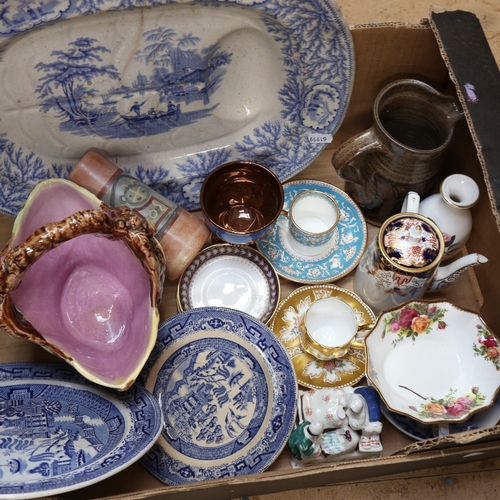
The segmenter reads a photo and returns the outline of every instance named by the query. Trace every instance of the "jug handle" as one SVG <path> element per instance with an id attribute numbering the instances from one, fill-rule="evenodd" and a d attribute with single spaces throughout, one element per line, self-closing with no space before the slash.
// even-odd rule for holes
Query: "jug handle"
<path id="1" fill-rule="evenodd" d="M 377 137 L 373 127 L 367 130 L 350 138 L 338 147 L 331 157 L 332 164 L 340 177 L 345 180 L 358 184 L 360 184 L 359 177 L 357 174 L 357 169 L 350 164 L 355 158 L 368 153 L 377 152 L 386 152 L 387 150 Z"/>

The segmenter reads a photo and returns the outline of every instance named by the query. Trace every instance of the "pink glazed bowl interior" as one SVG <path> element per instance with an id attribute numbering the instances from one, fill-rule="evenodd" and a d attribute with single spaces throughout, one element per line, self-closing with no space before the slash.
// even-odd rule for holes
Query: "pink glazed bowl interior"
<path id="1" fill-rule="evenodd" d="M 90 380 L 113 388 L 124 389 L 130 386 L 144 364 L 155 342 L 158 323 L 158 313 L 152 291 L 151 277 L 138 257 L 123 240 L 104 237 L 100 234 L 82 234 L 65 242 L 45 253 L 25 271 L 19 284 L 11 291 L 11 299 L 15 307 L 40 335 L 43 339 L 31 339 L 63 357 Z M 86 191 L 67 181 L 50 181 L 33 192 L 27 204 L 16 220 L 9 250 L 26 241 L 35 230 L 53 221 L 59 221 L 81 210 L 95 210 L 99 200 Z"/>

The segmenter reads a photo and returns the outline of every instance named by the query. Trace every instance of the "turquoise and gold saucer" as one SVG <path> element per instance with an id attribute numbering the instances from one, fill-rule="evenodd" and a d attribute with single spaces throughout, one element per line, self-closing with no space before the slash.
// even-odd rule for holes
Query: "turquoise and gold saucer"
<path id="1" fill-rule="evenodd" d="M 367 240 L 367 232 L 366 223 L 360 209 L 345 192 L 335 186 L 325 182 L 314 180 L 300 180 L 288 182 L 283 185 L 285 198 L 283 209 L 287 210 L 292 200 L 303 191 L 316 190 L 330 194 L 337 201 L 340 211 L 340 218 L 336 229 L 330 241 L 319 249 L 312 249 L 305 252 L 299 251 L 292 241 L 288 228 L 288 222 L 285 216 L 280 216 L 276 225 L 267 237 L 255 243 L 259 250 L 273 265 L 280 276 L 295 282 L 309 284 L 332 282 L 346 275 L 356 267 L 364 251 Z"/>

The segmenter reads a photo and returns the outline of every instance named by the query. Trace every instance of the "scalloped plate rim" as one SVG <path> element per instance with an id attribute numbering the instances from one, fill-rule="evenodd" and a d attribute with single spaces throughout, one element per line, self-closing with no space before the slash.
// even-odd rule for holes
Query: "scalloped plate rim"
<path id="1" fill-rule="evenodd" d="M 133 165 L 127 165 L 126 156 L 120 161 L 119 147 L 114 146 L 110 152 L 122 168 L 184 208 L 191 210 L 199 208 L 199 188 L 205 174 L 218 165 L 234 159 L 243 159 L 261 162 L 273 170 L 283 182 L 305 168 L 323 151 L 330 140 L 311 140 L 308 135 L 317 134 L 327 137 L 335 134 L 343 120 L 351 97 L 355 68 L 354 46 L 349 27 L 337 3 L 333 0 L 308 1 L 315 7 L 307 10 L 321 32 L 303 28 L 300 12 L 290 12 L 276 0 L 241 1 L 231 0 L 206 0 L 202 2 L 191 0 L 181 1 L 174 3 L 198 5 L 203 4 L 218 7 L 227 4 L 243 9 L 251 9 L 273 19 L 267 31 L 276 43 L 283 38 L 280 33 L 273 33 L 278 24 L 292 33 L 294 43 L 289 42 L 292 52 L 286 47 L 280 48 L 286 75 L 285 83 L 278 92 L 277 101 L 281 101 L 285 107 L 281 108 L 275 120 L 255 125 L 254 129 L 229 147 L 221 147 L 215 155 L 213 147 L 204 146 L 202 151 L 188 151 L 179 174 L 170 175 L 171 168 L 180 169 L 181 159 L 141 166 L 131 159 Z M 8 188 L 0 200 L 0 211 L 14 216 L 20 209 L 25 198 L 37 182 L 50 177 L 66 177 L 72 166 L 65 161 L 57 161 L 57 154 L 48 162 L 45 154 L 39 155 L 20 144 L 10 141 L 7 136 L 3 141 L 0 160 L 9 162 L 10 167 L 28 176 L 29 181 L 17 186 L 7 175 L 0 181 Z M 40 28 L 49 29 L 56 23 L 86 15 L 125 10 L 120 3 L 100 5 L 79 5 L 76 0 L 60 0 L 57 5 L 59 11 L 38 13 L 32 8 L 32 19 L 27 20 L 26 13 L 15 10 L 17 5 L 13 1 L 11 16 L 18 15 L 15 33 L 4 23 L 4 43 Z M 311 104 L 330 92 L 330 96 L 323 99 L 336 101 L 330 105 L 334 108 L 326 119 L 315 115 Z M 304 88 L 299 99 L 291 106 L 295 94 L 289 90 L 295 85 L 294 62 L 300 61 Z M 281 141 L 274 151 L 268 152 L 276 131 L 269 130 L 269 146 L 259 145 L 266 129 L 279 126 L 278 136 Z M 133 0 L 136 9 L 161 7 L 173 4 L 165 0 Z M 323 58 L 314 57 L 306 58 L 295 51 L 298 46 L 303 53 L 324 50 Z M 313 42 L 321 35 L 328 45 L 322 48 Z M 294 142 L 293 158 L 287 151 L 289 140 Z M 295 9 L 305 8 L 303 1 Z M 325 58 L 330 57 L 328 66 L 324 65 Z M 294 139 L 285 139 L 291 132 Z M 340 72 L 337 59 L 342 61 Z M 95 146 L 89 141 L 87 149 Z M 38 9 L 48 8 L 39 4 Z"/>

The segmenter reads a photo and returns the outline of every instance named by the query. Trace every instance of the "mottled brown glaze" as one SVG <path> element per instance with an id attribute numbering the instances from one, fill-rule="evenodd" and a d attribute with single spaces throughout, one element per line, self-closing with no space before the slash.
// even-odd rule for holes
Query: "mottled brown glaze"
<path id="1" fill-rule="evenodd" d="M 175 216 L 169 225 L 158 230 L 156 237 L 163 249 L 166 259 L 166 266 L 165 275 L 168 280 L 176 280 L 206 243 L 211 233 L 204 221 L 178 206 Z M 112 187 L 115 178 L 124 172 L 96 150 L 89 150 L 78 162 L 73 168 L 68 179 L 83 187 L 101 199 Z M 160 201 L 163 197 L 159 193 L 155 192 L 155 198 Z"/>
<path id="2" fill-rule="evenodd" d="M 137 215 L 134 211 L 126 207 L 112 208 L 102 204 L 100 209 L 79 211 L 60 221 L 47 224 L 33 232 L 24 242 L 12 248 L 10 241 L 1 253 L 0 274 L 0 324 L 14 337 L 30 340 L 68 361 L 72 361 L 70 357 L 55 346 L 48 342 L 23 316 L 13 303 L 10 293 L 21 281 L 25 271 L 46 253 L 71 239 L 81 235 L 94 234 L 115 240 L 122 240 L 140 261 L 150 278 L 152 307 L 157 308 L 161 300 L 165 269 L 165 258 L 162 248 L 154 236 L 155 228 L 153 224 Z"/>

